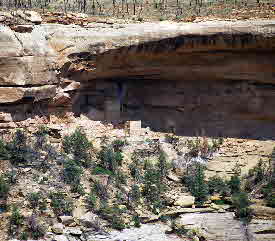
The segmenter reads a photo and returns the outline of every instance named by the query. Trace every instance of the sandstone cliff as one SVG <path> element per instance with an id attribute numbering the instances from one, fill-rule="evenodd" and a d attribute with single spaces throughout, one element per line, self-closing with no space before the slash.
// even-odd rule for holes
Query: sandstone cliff
<path id="1" fill-rule="evenodd" d="M 116 106 L 117 101 L 123 107 L 122 112 L 114 115 L 114 119 L 142 119 L 144 124 L 158 130 L 172 131 L 182 135 L 198 135 L 227 136 L 250 138 L 274 138 L 275 128 L 274 104 L 275 64 L 275 20 L 228 22 L 224 21 L 196 23 L 173 23 L 169 22 L 134 24 L 113 24 L 91 23 L 84 27 L 73 25 L 50 24 L 19 26 L 13 30 L 6 26 L 0 25 L 0 128 L 20 126 L 25 120 L 36 115 L 46 116 L 52 113 L 72 111 L 77 114 L 84 113 L 91 119 L 105 119 L 108 106 L 114 104 L 113 112 L 121 112 Z"/>

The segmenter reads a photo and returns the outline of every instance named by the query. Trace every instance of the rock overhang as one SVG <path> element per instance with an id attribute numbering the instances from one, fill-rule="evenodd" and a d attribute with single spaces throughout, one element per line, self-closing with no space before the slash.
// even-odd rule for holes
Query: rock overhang
<path id="1" fill-rule="evenodd" d="M 112 98 L 117 98 L 117 83 L 127 83 L 127 96 L 124 100 L 125 109 L 129 108 L 125 119 L 142 119 L 147 124 L 158 130 L 177 130 L 178 134 L 193 135 L 199 131 L 208 135 L 221 135 L 258 138 L 260 136 L 271 138 L 271 132 L 274 128 L 273 99 L 275 76 L 275 20 L 260 20 L 258 21 L 238 21 L 234 22 L 220 21 L 181 24 L 168 22 L 121 25 L 116 27 L 113 25 L 101 27 L 82 27 L 74 25 L 44 24 L 33 26 L 32 32 L 20 33 L 9 30 L 6 26 L 0 33 L 0 60 L 4 64 L 0 76 L 1 86 L 11 88 L 16 86 L 20 88 L 20 97 L 30 96 L 34 99 L 48 99 L 51 105 L 58 104 L 65 107 L 79 101 L 86 111 L 91 108 L 98 110 L 89 113 L 99 113 L 104 105 L 105 92 L 111 93 Z M 50 95 L 44 94 L 37 96 L 35 88 L 48 84 L 58 86 Z M 68 84 L 75 81 L 82 83 L 68 92 L 64 91 Z M 74 98 L 70 93 L 75 93 L 86 98 Z M 90 119 L 98 119 L 93 114 Z M 17 72 L 16 78 L 11 77 Z M 33 61 L 23 61 L 28 59 Z"/>

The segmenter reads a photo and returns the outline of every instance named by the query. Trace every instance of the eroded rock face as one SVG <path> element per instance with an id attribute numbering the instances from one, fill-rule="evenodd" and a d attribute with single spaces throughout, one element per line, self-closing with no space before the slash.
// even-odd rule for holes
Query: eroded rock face
<path id="1" fill-rule="evenodd" d="M 275 79 L 275 22 L 271 20 L 253 21 L 188 23 L 182 24 L 164 22 L 160 23 L 128 24 L 96 26 L 85 28 L 73 25 L 45 24 L 35 25 L 26 32 L 16 32 L 7 27 L 0 27 L 0 71 L 1 99 L 0 112 L 12 112 L 13 108 L 2 107 L 3 104 L 24 103 L 26 99 L 42 99 L 26 93 L 38 93 L 30 89 L 46 85 L 58 85 L 57 93 L 43 96 L 51 105 L 51 111 L 54 111 L 54 106 L 62 107 L 66 111 L 71 108 L 77 114 L 84 113 L 91 119 L 106 119 L 107 100 L 122 105 L 114 110 L 122 113 L 110 115 L 122 119 L 142 119 L 144 124 L 156 130 L 171 131 L 181 135 L 195 135 L 228 136 L 248 138 L 274 138 L 275 131 L 273 106 Z M 32 103 L 30 100 L 27 104 L 31 110 Z M 9 90 L 15 86 L 21 89 Z"/>

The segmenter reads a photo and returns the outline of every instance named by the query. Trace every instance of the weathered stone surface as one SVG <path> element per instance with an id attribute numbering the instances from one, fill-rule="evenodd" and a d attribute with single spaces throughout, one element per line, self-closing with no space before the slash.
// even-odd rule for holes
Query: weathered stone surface
<path id="1" fill-rule="evenodd" d="M 61 223 L 57 223 L 52 226 L 52 231 L 56 234 L 63 234 L 64 230 L 64 225 Z"/>
<path id="2" fill-rule="evenodd" d="M 62 223 L 63 224 L 67 226 L 72 225 L 70 224 L 74 223 L 74 218 L 71 216 L 59 216 L 59 218 Z"/>
<path id="3" fill-rule="evenodd" d="M 99 217 L 91 212 L 89 212 L 79 218 L 79 221 L 80 225 L 87 227 L 94 227 L 95 224 L 98 218 Z"/>
<path id="4" fill-rule="evenodd" d="M 66 231 L 66 233 L 77 236 L 79 236 L 83 233 L 82 232 L 80 228 L 67 228 Z"/>
<path id="5" fill-rule="evenodd" d="M 273 220 L 268 220 L 252 219 L 248 226 L 248 231 L 250 238 L 249 240 L 258 241 L 271 241 L 275 240 L 275 221 Z"/>
<path id="6" fill-rule="evenodd" d="M 182 239 L 174 234 L 169 235 L 169 234 L 164 233 L 170 228 L 168 226 L 160 223 L 156 224 L 144 224 L 139 228 L 131 228 L 125 229 L 122 231 L 113 231 L 108 234 L 102 233 L 97 233 L 91 232 L 91 233 L 87 235 L 87 240 L 93 240 L 97 241 L 102 240 L 111 241 L 118 240 L 145 241 L 181 241 Z"/>
<path id="7" fill-rule="evenodd" d="M 53 241 L 69 241 L 69 239 L 64 235 L 55 235 L 53 239 Z"/>
<path id="8" fill-rule="evenodd" d="M 177 206 L 185 207 L 189 207 L 193 205 L 194 205 L 195 201 L 195 197 L 191 196 L 179 196 L 179 198 L 175 201 L 174 205 Z"/>
<path id="9" fill-rule="evenodd" d="M 201 230 L 204 234 L 204 238 L 207 240 L 240 241 L 248 240 L 245 233 L 243 224 L 238 220 L 234 219 L 233 213 L 206 213 L 202 214 L 198 213 L 193 214 L 186 214 L 181 216 L 176 223 L 176 225 L 185 227 L 187 229 L 192 229 L 192 228 Z"/>
<path id="10" fill-rule="evenodd" d="M 37 101 L 45 99 L 53 98 L 55 96 L 56 92 L 56 86 L 50 85 L 44 85 L 46 86 L 36 87 L 27 88 L 17 87 L 0 87 L 0 103 L 9 103 L 18 101 L 25 97 L 29 97 L 32 98 Z"/>
<path id="11" fill-rule="evenodd" d="M 176 216 L 180 214 L 197 213 L 210 213 L 215 212 L 217 211 L 211 208 L 180 208 L 178 209 L 177 209 L 169 211 L 162 213 L 163 215 L 170 216 Z"/>
<path id="12" fill-rule="evenodd" d="M 275 220 L 275 208 L 268 207 L 264 206 L 255 205 L 251 205 L 250 207 L 252 211 L 253 215 L 255 215 L 258 219 L 261 218 L 267 218 L 271 220 Z"/>
<path id="13" fill-rule="evenodd" d="M 1 25 L 0 30 L 0 61 L 2 61 L 2 57 L 17 57 L 23 55 L 23 50 L 22 46 L 16 37 L 13 31 L 9 28 L 5 26 Z"/>
<path id="14" fill-rule="evenodd" d="M 172 173 L 169 173 L 167 176 L 168 179 L 174 182 L 179 183 L 181 182 L 181 179 L 179 177 Z"/>
<path id="15" fill-rule="evenodd" d="M 48 84 L 57 83 L 56 74 L 50 69 L 56 59 L 48 57 L 50 58 L 29 56 L 23 57 L 0 57 L 0 85 L 46 85 Z"/>
<path id="16" fill-rule="evenodd" d="M 24 19 L 25 20 L 29 21 L 33 23 L 40 24 L 42 21 L 42 19 L 38 12 L 32 11 L 26 11 L 18 10 L 14 13 L 18 16 Z"/>

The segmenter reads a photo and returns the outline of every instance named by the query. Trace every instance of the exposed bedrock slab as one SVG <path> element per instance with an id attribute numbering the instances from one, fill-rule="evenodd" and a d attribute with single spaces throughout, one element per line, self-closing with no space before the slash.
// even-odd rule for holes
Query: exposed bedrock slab
<path id="1" fill-rule="evenodd" d="M 0 104 L 3 103 L 10 103 L 18 101 L 24 98 L 30 98 L 36 101 L 40 101 L 40 100 L 53 98 L 56 94 L 56 86 L 52 85 L 44 85 L 46 86 L 36 87 L 25 88 L 19 87 L 0 87 Z"/>
<path id="2" fill-rule="evenodd" d="M 13 85 L 46 85 L 56 83 L 58 82 L 55 72 L 51 70 L 54 68 L 55 57 L 48 57 L 48 58 L 37 56 L 25 56 L 21 57 L 0 57 L 0 85 Z"/>

